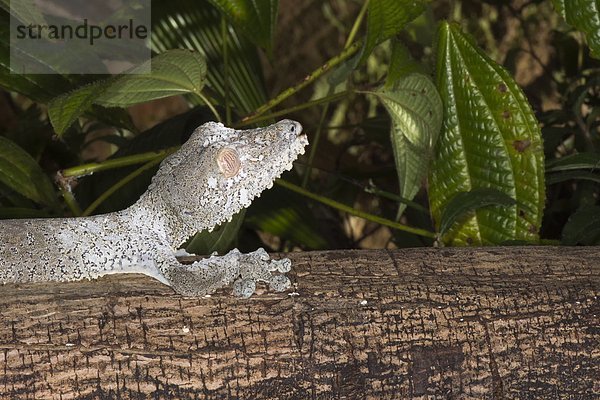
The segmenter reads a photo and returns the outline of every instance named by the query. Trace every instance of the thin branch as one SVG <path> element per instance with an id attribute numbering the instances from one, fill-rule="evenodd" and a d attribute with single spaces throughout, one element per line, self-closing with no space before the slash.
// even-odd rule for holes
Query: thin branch
<path id="1" fill-rule="evenodd" d="M 298 92 L 319 78 L 332 69 L 351 57 L 359 50 L 362 45 L 362 41 L 359 41 L 346 48 L 339 54 L 328 61 L 320 67 L 305 77 L 302 82 L 292 87 L 285 90 L 269 101 L 258 108 L 252 113 L 243 118 L 242 122 L 263 114 Z"/>
<path id="2" fill-rule="evenodd" d="M 127 184 L 145 171 L 155 166 L 160 163 L 162 159 L 157 158 L 148 162 L 125 177 L 116 183 L 99 196 L 94 202 L 83 211 L 82 216 L 88 216 L 92 214 L 95 209 L 99 206 L 118 190 Z"/>
<path id="3" fill-rule="evenodd" d="M 355 21 L 347 39 L 344 48 L 348 48 L 353 41 L 356 36 L 361 25 L 368 8 L 369 2 L 369 0 L 365 0 L 361 9 Z"/>
<path id="4" fill-rule="evenodd" d="M 229 68 L 228 40 L 228 24 L 225 17 L 222 15 L 221 24 L 222 46 L 224 69 L 224 87 L 225 89 L 224 98 L 226 117 L 226 121 L 227 127 L 231 125 L 232 118 L 230 100 Z"/>
<path id="5" fill-rule="evenodd" d="M 421 228 L 412 227 L 405 225 L 371 214 L 358 210 L 344 204 L 323 196 L 317 195 L 289 182 L 278 178 L 275 183 L 287 189 L 331 207 L 355 216 L 395 229 L 426 237 L 434 239 L 436 238 L 436 234 Z"/>
<path id="6" fill-rule="evenodd" d="M 309 108 L 322 104 L 326 104 L 332 102 L 342 99 L 350 94 L 354 93 L 353 89 L 347 91 L 341 92 L 310 101 L 269 114 L 250 118 L 233 125 L 235 129 L 267 120 L 270 120 L 278 117 Z"/>
<path id="7" fill-rule="evenodd" d="M 222 119 L 220 115 L 214 106 L 202 92 L 196 92 L 198 93 L 193 93 L 198 97 L 202 100 L 202 101 L 211 111 L 217 120 L 218 122 L 222 122 Z"/>
<path id="8" fill-rule="evenodd" d="M 161 160 L 178 150 L 180 146 L 175 146 L 159 151 L 149 152 L 111 159 L 102 162 L 85 164 L 65 169 L 60 172 L 63 177 L 79 177 L 89 175 L 101 171 L 115 169 L 143 163 L 157 159 Z"/>
<path id="9" fill-rule="evenodd" d="M 302 182 L 302 188 L 306 188 L 313 168 L 314 157 L 315 157 L 318 146 L 326 117 L 329 110 L 329 104 L 326 104 L 322 110 L 320 119 L 313 141 L 307 162 L 307 165 L 305 170 Z"/>

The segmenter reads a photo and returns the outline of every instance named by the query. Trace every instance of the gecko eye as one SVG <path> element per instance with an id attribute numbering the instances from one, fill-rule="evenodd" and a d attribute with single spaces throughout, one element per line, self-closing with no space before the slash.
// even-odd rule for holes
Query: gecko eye
<path id="1" fill-rule="evenodd" d="M 236 176 L 240 172 L 241 168 L 241 161 L 238 154 L 234 149 L 230 148 L 222 148 L 217 154 L 217 162 L 220 171 L 226 178 L 230 178 Z"/>
<path id="2" fill-rule="evenodd" d="M 294 121 L 288 120 L 289 125 L 289 129 L 288 127 L 290 133 L 296 136 L 300 136 L 302 133 L 302 127 L 299 123 Z"/>

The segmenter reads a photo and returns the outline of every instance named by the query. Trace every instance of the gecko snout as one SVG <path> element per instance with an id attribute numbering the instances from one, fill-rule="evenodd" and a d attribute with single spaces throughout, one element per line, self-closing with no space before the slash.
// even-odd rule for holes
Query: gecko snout
<path id="1" fill-rule="evenodd" d="M 300 136 L 302 134 L 303 128 L 302 126 L 299 122 L 295 121 L 291 121 L 290 131 L 296 135 L 296 136 Z"/>
<path id="2" fill-rule="evenodd" d="M 302 130 L 303 130 L 302 126 L 299 122 L 287 119 L 279 122 L 280 126 L 283 126 L 283 132 L 286 136 L 293 137 L 298 137 L 302 135 Z"/>

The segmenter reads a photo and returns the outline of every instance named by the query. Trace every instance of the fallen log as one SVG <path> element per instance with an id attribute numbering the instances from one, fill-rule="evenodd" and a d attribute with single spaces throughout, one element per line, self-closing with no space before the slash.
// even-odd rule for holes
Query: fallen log
<path id="1" fill-rule="evenodd" d="M 600 395 L 600 249 L 591 247 L 508 247 L 306 252 L 288 254 L 293 262 L 293 291 L 275 294 L 264 290 L 246 300 L 233 298 L 226 289 L 208 298 L 190 299 L 175 295 L 170 288 L 141 275 L 113 275 L 94 281 L 60 284 L 5 285 L 0 287 L 0 350 L 3 365 L 0 374 L 0 398 L 81 399 L 200 399 L 259 398 L 423 399 L 427 398 L 478 399 L 597 399 Z"/>

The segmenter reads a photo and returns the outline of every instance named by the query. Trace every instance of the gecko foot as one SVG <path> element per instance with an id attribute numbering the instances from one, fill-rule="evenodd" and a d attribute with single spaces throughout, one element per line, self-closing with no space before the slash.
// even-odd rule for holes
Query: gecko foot
<path id="1" fill-rule="evenodd" d="M 287 258 L 279 260 L 271 260 L 268 254 L 262 247 L 257 250 L 247 254 L 240 254 L 240 277 L 234 282 L 233 289 L 234 295 L 244 298 L 250 297 L 255 292 L 256 286 L 256 282 L 261 281 L 267 282 L 271 290 L 278 292 L 284 291 L 290 287 L 291 283 L 288 277 L 283 275 L 291 270 L 291 261 Z"/>
<path id="2" fill-rule="evenodd" d="M 254 252 L 243 254 L 236 248 L 223 256 L 213 254 L 208 258 L 195 262 L 190 265 L 178 265 L 170 267 L 163 272 L 167 280 L 176 292 L 183 295 L 197 297 L 209 294 L 220 288 L 233 283 L 233 295 L 244 298 L 250 297 L 256 291 L 256 283 L 260 281 L 267 282 L 272 290 L 279 292 L 286 290 L 291 286 L 290 279 L 283 274 L 291 270 L 291 263 L 290 259 L 272 260 L 264 249 L 260 248 Z"/>

